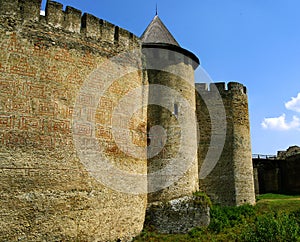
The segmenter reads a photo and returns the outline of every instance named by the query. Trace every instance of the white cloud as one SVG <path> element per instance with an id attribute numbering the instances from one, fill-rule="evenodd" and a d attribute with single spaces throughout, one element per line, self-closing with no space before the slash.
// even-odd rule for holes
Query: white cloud
<path id="1" fill-rule="evenodd" d="M 293 120 L 291 122 L 287 122 L 286 119 L 286 115 L 284 114 L 279 117 L 271 118 L 265 118 L 263 122 L 261 124 L 264 129 L 281 130 L 291 130 L 293 129 L 300 130 L 300 120 L 297 116 L 293 116 Z"/>
<path id="2" fill-rule="evenodd" d="M 46 11 L 42 10 L 40 11 L 40 15 L 45 16 L 45 12 Z"/>
<path id="3" fill-rule="evenodd" d="M 285 102 L 285 107 L 289 110 L 295 111 L 300 113 L 300 93 L 297 94 L 299 95 L 295 98 L 296 97 L 292 97 L 292 99 L 286 103 Z"/>

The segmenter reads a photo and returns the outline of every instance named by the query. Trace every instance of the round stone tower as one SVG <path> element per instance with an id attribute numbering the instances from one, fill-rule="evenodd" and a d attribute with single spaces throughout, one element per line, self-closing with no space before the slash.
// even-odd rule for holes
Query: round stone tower
<path id="1" fill-rule="evenodd" d="M 253 175 L 249 117 L 247 89 L 242 84 L 235 82 L 231 82 L 226 85 L 223 83 L 212 83 L 208 89 L 206 84 L 196 84 L 197 94 L 197 112 L 199 128 L 199 137 L 200 135 L 198 150 L 199 174 L 199 184 L 201 189 L 203 189 L 214 203 L 226 206 L 233 206 L 245 204 L 255 204 L 255 197 Z M 209 173 L 205 174 L 202 171 L 206 164 L 215 164 Z M 219 152 L 219 156 L 215 156 Z"/>
<path id="2" fill-rule="evenodd" d="M 199 60 L 193 53 L 181 47 L 163 23 L 160 18 L 156 15 L 141 37 L 143 50 L 149 83 L 149 92 L 147 125 L 148 129 L 148 202 L 151 203 L 157 201 L 167 201 L 184 196 L 189 195 L 198 190 L 197 138 L 195 106 L 194 70 L 199 66 Z"/>

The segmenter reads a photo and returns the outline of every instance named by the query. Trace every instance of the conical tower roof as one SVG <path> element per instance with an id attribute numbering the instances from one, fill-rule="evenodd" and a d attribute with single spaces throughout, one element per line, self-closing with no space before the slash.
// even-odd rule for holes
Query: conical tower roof
<path id="1" fill-rule="evenodd" d="M 160 18 L 156 15 L 144 32 L 141 37 L 142 42 L 147 44 L 153 43 L 172 44 L 170 45 L 180 46 L 178 43 L 167 28 L 163 23 Z"/>

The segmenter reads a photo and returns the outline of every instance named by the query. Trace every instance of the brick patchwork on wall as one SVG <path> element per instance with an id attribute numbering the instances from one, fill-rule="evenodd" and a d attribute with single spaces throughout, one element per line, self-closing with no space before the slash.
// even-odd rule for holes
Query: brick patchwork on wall
<path id="1" fill-rule="evenodd" d="M 96 68 L 103 68 L 102 73 L 110 75 L 109 60 L 119 54 L 136 48 L 140 50 L 140 43 L 137 37 L 126 31 L 96 17 L 90 22 L 90 16 L 82 15 L 81 11 L 68 7 L 64 11 L 62 5 L 48 0 L 46 16 L 39 16 L 41 1 L 32 0 L 26 1 L 8 1 L 0 0 L 0 136 L 0 207 L 0 240 L 13 240 L 17 238 L 26 241 L 57 240 L 104 241 L 122 239 L 129 239 L 141 232 L 145 215 L 146 203 L 146 195 L 134 195 L 118 192 L 103 184 L 91 175 L 80 160 L 72 136 L 77 134 L 82 137 L 77 148 L 87 150 L 97 149 L 93 137 L 97 139 L 97 145 L 104 149 L 112 164 L 129 172 L 146 171 L 146 160 L 134 158 L 124 152 L 127 146 L 125 141 L 122 150 L 116 145 L 111 129 L 113 111 L 121 98 L 135 88 L 143 86 L 146 80 L 139 70 L 121 78 L 107 87 L 107 91 L 100 100 L 95 100 L 89 95 L 79 95 L 80 91 Z M 146 112 L 140 112 L 133 118 L 136 125 L 130 127 L 133 142 L 138 145 L 146 145 L 146 130 L 140 127 L 146 123 Z M 90 88 L 100 89 L 105 86 L 105 82 L 90 83 Z M 142 106 L 145 101 L 141 98 L 133 101 Z M 73 123 L 85 117 L 87 123 Z M 84 104 L 84 108 L 75 107 L 76 102 Z M 81 18 L 87 18 L 83 27 Z M 102 79 L 103 75 L 99 74 L 97 78 Z M 96 122 L 93 126 L 87 122 Z"/>

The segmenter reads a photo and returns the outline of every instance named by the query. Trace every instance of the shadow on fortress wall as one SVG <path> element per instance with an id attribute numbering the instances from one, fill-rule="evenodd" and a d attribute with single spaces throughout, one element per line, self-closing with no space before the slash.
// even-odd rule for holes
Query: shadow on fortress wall
<path id="1" fill-rule="evenodd" d="M 296 195 L 300 194 L 300 178 L 299 174 L 300 168 L 300 148 L 295 146 L 290 148 L 286 151 L 279 151 L 277 157 L 262 157 L 257 156 L 253 158 L 253 162 L 255 183 L 255 188 L 256 194 L 273 193 L 277 193 L 291 195 Z"/>

